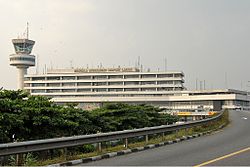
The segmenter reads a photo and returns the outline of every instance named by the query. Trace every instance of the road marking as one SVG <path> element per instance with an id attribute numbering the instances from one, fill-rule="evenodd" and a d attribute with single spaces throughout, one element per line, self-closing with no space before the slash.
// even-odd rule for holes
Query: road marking
<path id="1" fill-rule="evenodd" d="M 207 165 L 212 163 L 218 161 L 225 159 L 238 154 L 248 151 L 250 151 L 250 147 L 243 149 L 239 151 L 234 152 L 218 158 L 211 160 L 195 166 L 193 167 L 199 167 Z"/>
<path id="2" fill-rule="evenodd" d="M 245 117 L 242 117 L 242 119 L 247 120 L 249 118 Z"/>

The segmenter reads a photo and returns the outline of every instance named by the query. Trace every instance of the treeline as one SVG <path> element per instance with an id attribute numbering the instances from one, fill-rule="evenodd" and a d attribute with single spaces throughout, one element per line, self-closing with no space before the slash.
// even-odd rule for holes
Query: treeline
<path id="1" fill-rule="evenodd" d="M 159 108 L 147 105 L 132 105 L 117 103 L 119 104 L 106 104 L 101 108 L 90 111 L 86 111 L 78 108 L 74 105 L 60 106 L 55 104 L 45 97 L 41 96 L 32 96 L 23 91 L 18 91 L 0 90 L 0 143 L 4 143 L 16 141 L 20 141 L 68 136 L 91 134 L 101 132 L 106 132 L 122 130 L 155 126 L 174 123 L 179 119 L 175 116 L 159 114 L 160 109 Z"/>

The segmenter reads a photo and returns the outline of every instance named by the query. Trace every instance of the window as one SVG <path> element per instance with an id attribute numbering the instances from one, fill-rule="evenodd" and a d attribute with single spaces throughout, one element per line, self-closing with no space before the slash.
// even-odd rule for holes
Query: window
<path id="1" fill-rule="evenodd" d="M 60 77 L 58 76 L 54 76 L 56 77 L 47 77 L 47 80 L 60 80 Z"/>
<path id="2" fill-rule="evenodd" d="M 55 93 L 60 92 L 60 90 L 54 89 L 49 89 L 48 88 L 47 93 Z"/>
<path id="3" fill-rule="evenodd" d="M 64 76 L 63 75 L 62 80 L 75 80 L 75 77 L 73 76 Z"/>
<path id="4" fill-rule="evenodd" d="M 47 86 L 50 87 L 60 87 L 60 83 L 48 83 Z"/>
<path id="5" fill-rule="evenodd" d="M 108 82 L 108 85 L 123 85 L 123 82 Z"/>
<path id="6" fill-rule="evenodd" d="M 78 76 L 77 79 L 80 80 L 90 80 L 91 78 L 91 76 Z"/>
<path id="7" fill-rule="evenodd" d="M 62 89 L 62 92 L 75 92 L 75 89 Z"/>
<path id="8" fill-rule="evenodd" d="M 182 84 L 182 81 L 174 81 L 174 84 Z"/>
<path id="9" fill-rule="evenodd" d="M 124 90 L 121 88 L 112 88 L 107 91 L 114 92 L 120 92 Z"/>
<path id="10" fill-rule="evenodd" d="M 155 81 L 143 81 L 142 80 L 141 85 L 155 85 Z"/>
<path id="11" fill-rule="evenodd" d="M 125 85 L 139 85 L 139 81 L 127 81 L 129 82 L 124 82 Z"/>
<path id="12" fill-rule="evenodd" d="M 33 57 L 12 57 L 11 56 L 10 61 L 18 60 L 16 61 L 30 61 L 34 62 L 35 60 L 35 58 Z"/>
<path id="13" fill-rule="evenodd" d="M 161 84 L 173 84 L 173 81 L 159 81 L 156 83 Z"/>
<path id="14" fill-rule="evenodd" d="M 91 89 L 77 89 L 77 92 L 91 92 Z"/>
<path id="15" fill-rule="evenodd" d="M 71 87 L 75 86 L 75 83 L 69 82 L 71 83 L 62 83 L 62 86 L 65 87 Z"/>
<path id="16" fill-rule="evenodd" d="M 45 77 L 34 77 L 33 76 L 32 81 L 41 81 L 45 80 Z"/>
<path id="17" fill-rule="evenodd" d="M 43 83 L 34 83 L 33 82 L 32 87 L 44 87 L 46 85 Z"/>
<path id="18" fill-rule="evenodd" d="M 17 52 L 24 52 L 31 53 L 32 49 L 34 44 L 28 43 L 16 43 L 15 42 L 14 47 Z"/>
<path id="19" fill-rule="evenodd" d="M 165 87 L 160 87 L 162 88 L 158 88 L 158 91 L 173 91 L 173 88 Z"/>
<path id="20" fill-rule="evenodd" d="M 182 77 L 182 74 L 174 74 L 174 77 L 177 78 Z"/>
<path id="21" fill-rule="evenodd" d="M 173 77 L 173 74 L 158 74 L 157 77 L 160 78 L 168 78 Z"/>
<path id="22" fill-rule="evenodd" d="M 173 89 L 176 91 L 180 91 L 184 89 L 180 87 Z"/>
<path id="23" fill-rule="evenodd" d="M 43 89 L 35 89 L 30 91 L 33 93 L 45 93 L 45 90 Z"/>
<path id="24" fill-rule="evenodd" d="M 139 88 L 126 88 L 125 91 L 139 91 Z"/>
<path id="25" fill-rule="evenodd" d="M 123 75 L 111 75 L 107 78 L 112 79 L 123 79 Z"/>
<path id="26" fill-rule="evenodd" d="M 156 78 L 156 75 L 154 74 L 145 74 L 141 75 L 141 78 Z"/>
<path id="27" fill-rule="evenodd" d="M 105 82 L 95 82 L 94 81 L 93 86 L 98 86 L 107 85 L 107 83 Z"/>
<path id="28" fill-rule="evenodd" d="M 98 80 L 107 79 L 107 76 L 103 75 L 105 76 L 102 75 L 100 76 L 93 76 L 93 80 L 94 79 Z"/>
<path id="29" fill-rule="evenodd" d="M 156 88 L 142 88 L 141 91 L 156 91 Z"/>
<path id="30" fill-rule="evenodd" d="M 93 92 L 106 92 L 106 89 L 105 89 L 99 88 L 101 89 L 92 89 Z"/>
<path id="31" fill-rule="evenodd" d="M 139 75 L 125 75 L 124 78 L 126 79 L 135 78 L 139 78 Z"/>
<path id="32" fill-rule="evenodd" d="M 78 86 L 91 86 L 91 82 L 80 82 L 82 83 L 77 83 Z"/>

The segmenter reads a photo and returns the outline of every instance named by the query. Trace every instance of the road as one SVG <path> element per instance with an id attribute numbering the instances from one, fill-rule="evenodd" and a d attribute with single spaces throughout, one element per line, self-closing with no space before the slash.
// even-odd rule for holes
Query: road
<path id="1" fill-rule="evenodd" d="M 199 165 L 216 166 L 250 166 L 250 112 L 244 111 L 230 111 L 230 117 L 231 123 L 227 127 L 220 131 L 216 133 L 175 144 L 161 147 L 140 152 L 125 155 L 93 162 L 80 165 L 93 166 L 184 166 L 195 166 Z"/>

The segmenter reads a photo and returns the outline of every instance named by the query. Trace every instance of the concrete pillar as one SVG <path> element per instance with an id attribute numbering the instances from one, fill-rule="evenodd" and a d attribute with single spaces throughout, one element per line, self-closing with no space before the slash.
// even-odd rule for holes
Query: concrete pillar
<path id="1" fill-rule="evenodd" d="M 24 75 L 28 74 L 27 73 L 27 68 L 29 67 L 17 67 L 18 73 L 18 80 L 17 81 L 18 85 L 17 89 L 21 89 L 21 91 L 24 87 Z"/>

